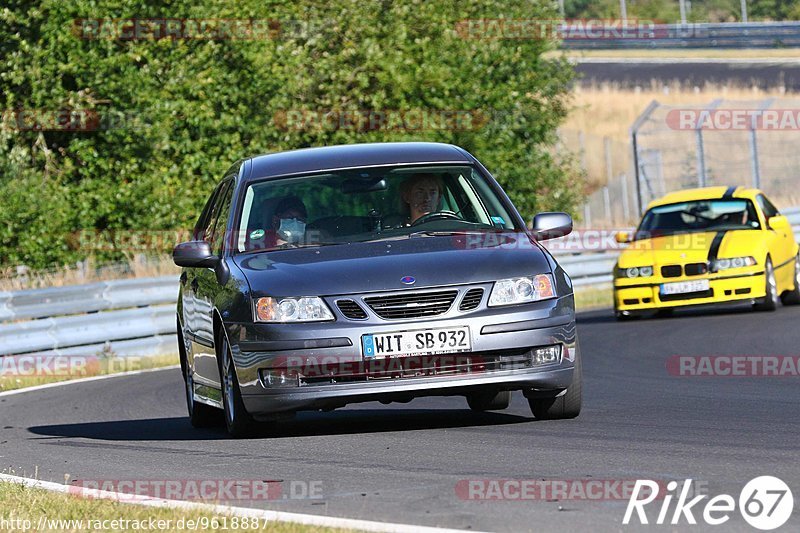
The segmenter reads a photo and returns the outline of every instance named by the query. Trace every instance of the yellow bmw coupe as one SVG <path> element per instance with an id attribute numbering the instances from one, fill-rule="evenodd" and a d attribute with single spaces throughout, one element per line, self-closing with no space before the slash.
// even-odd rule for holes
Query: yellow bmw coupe
<path id="1" fill-rule="evenodd" d="M 631 243 L 620 255 L 614 271 L 614 301 L 616 318 L 622 319 L 647 311 L 657 311 L 663 315 L 678 307 L 747 301 L 756 309 L 770 311 L 777 307 L 779 298 L 786 305 L 800 303 L 800 258 L 791 225 L 760 190 L 741 187 L 710 187 L 674 192 L 650 203 L 636 231 L 632 234 L 621 232 L 615 237 L 619 243 Z"/>

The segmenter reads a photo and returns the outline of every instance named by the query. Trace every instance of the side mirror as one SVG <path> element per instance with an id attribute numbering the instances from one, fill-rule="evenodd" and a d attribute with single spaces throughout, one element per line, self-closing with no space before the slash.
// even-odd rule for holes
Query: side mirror
<path id="1" fill-rule="evenodd" d="M 571 218 L 568 214 L 561 212 L 544 212 L 536 215 L 532 221 L 532 231 L 536 239 L 540 241 L 562 237 L 571 233 L 573 226 L 573 222 Z"/>
<path id="2" fill-rule="evenodd" d="M 621 244 L 630 243 L 632 240 L 631 234 L 628 232 L 624 231 L 620 231 L 615 234 L 615 240 L 616 242 Z"/>
<path id="3" fill-rule="evenodd" d="M 173 250 L 173 261 L 177 266 L 186 267 L 204 267 L 215 268 L 219 262 L 219 258 L 213 254 L 209 243 L 204 241 L 188 241 L 177 245 Z"/>
<path id="4" fill-rule="evenodd" d="M 770 229 L 775 230 L 783 230 L 787 229 L 790 225 L 788 220 L 785 216 L 781 215 L 777 215 L 768 219 L 767 223 Z"/>

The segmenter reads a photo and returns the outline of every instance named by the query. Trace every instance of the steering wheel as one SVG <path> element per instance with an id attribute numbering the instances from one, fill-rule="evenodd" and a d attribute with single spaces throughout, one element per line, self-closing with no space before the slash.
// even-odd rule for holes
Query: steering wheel
<path id="1" fill-rule="evenodd" d="M 446 210 L 441 211 L 433 212 L 424 215 L 420 217 L 411 223 L 411 227 L 435 220 L 462 220 L 455 212 Z"/>

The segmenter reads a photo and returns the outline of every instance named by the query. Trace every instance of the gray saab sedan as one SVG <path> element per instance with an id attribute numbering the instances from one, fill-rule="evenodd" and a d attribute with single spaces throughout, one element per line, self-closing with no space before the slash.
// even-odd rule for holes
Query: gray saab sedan
<path id="1" fill-rule="evenodd" d="M 540 213 L 529 229 L 502 189 L 478 160 L 458 146 L 434 143 L 380 143 L 314 148 L 263 155 L 240 161 L 228 170 L 211 195 L 193 231 L 193 240 L 175 246 L 173 260 L 182 268 L 176 326 L 189 413 L 194 427 L 209 426 L 224 417 L 229 433 L 237 437 L 302 410 L 331 410 L 357 401 L 406 402 L 421 396 L 464 396 L 473 411 L 498 410 L 508 407 L 511 391 L 522 391 L 537 419 L 574 418 L 581 409 L 581 361 L 576 332 L 573 291 L 570 278 L 538 241 L 569 234 L 573 222 L 565 213 Z"/>

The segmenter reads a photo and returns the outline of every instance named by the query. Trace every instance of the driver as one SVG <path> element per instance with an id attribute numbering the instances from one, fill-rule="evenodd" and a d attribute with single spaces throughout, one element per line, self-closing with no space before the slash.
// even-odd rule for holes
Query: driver
<path id="1" fill-rule="evenodd" d="M 421 217 L 428 214 L 439 210 L 439 204 L 444 188 L 442 180 L 436 175 L 432 173 L 418 173 L 411 176 L 402 183 L 400 187 L 401 196 L 404 203 L 408 205 L 409 216 L 407 220 L 407 224 L 412 224 Z"/>

